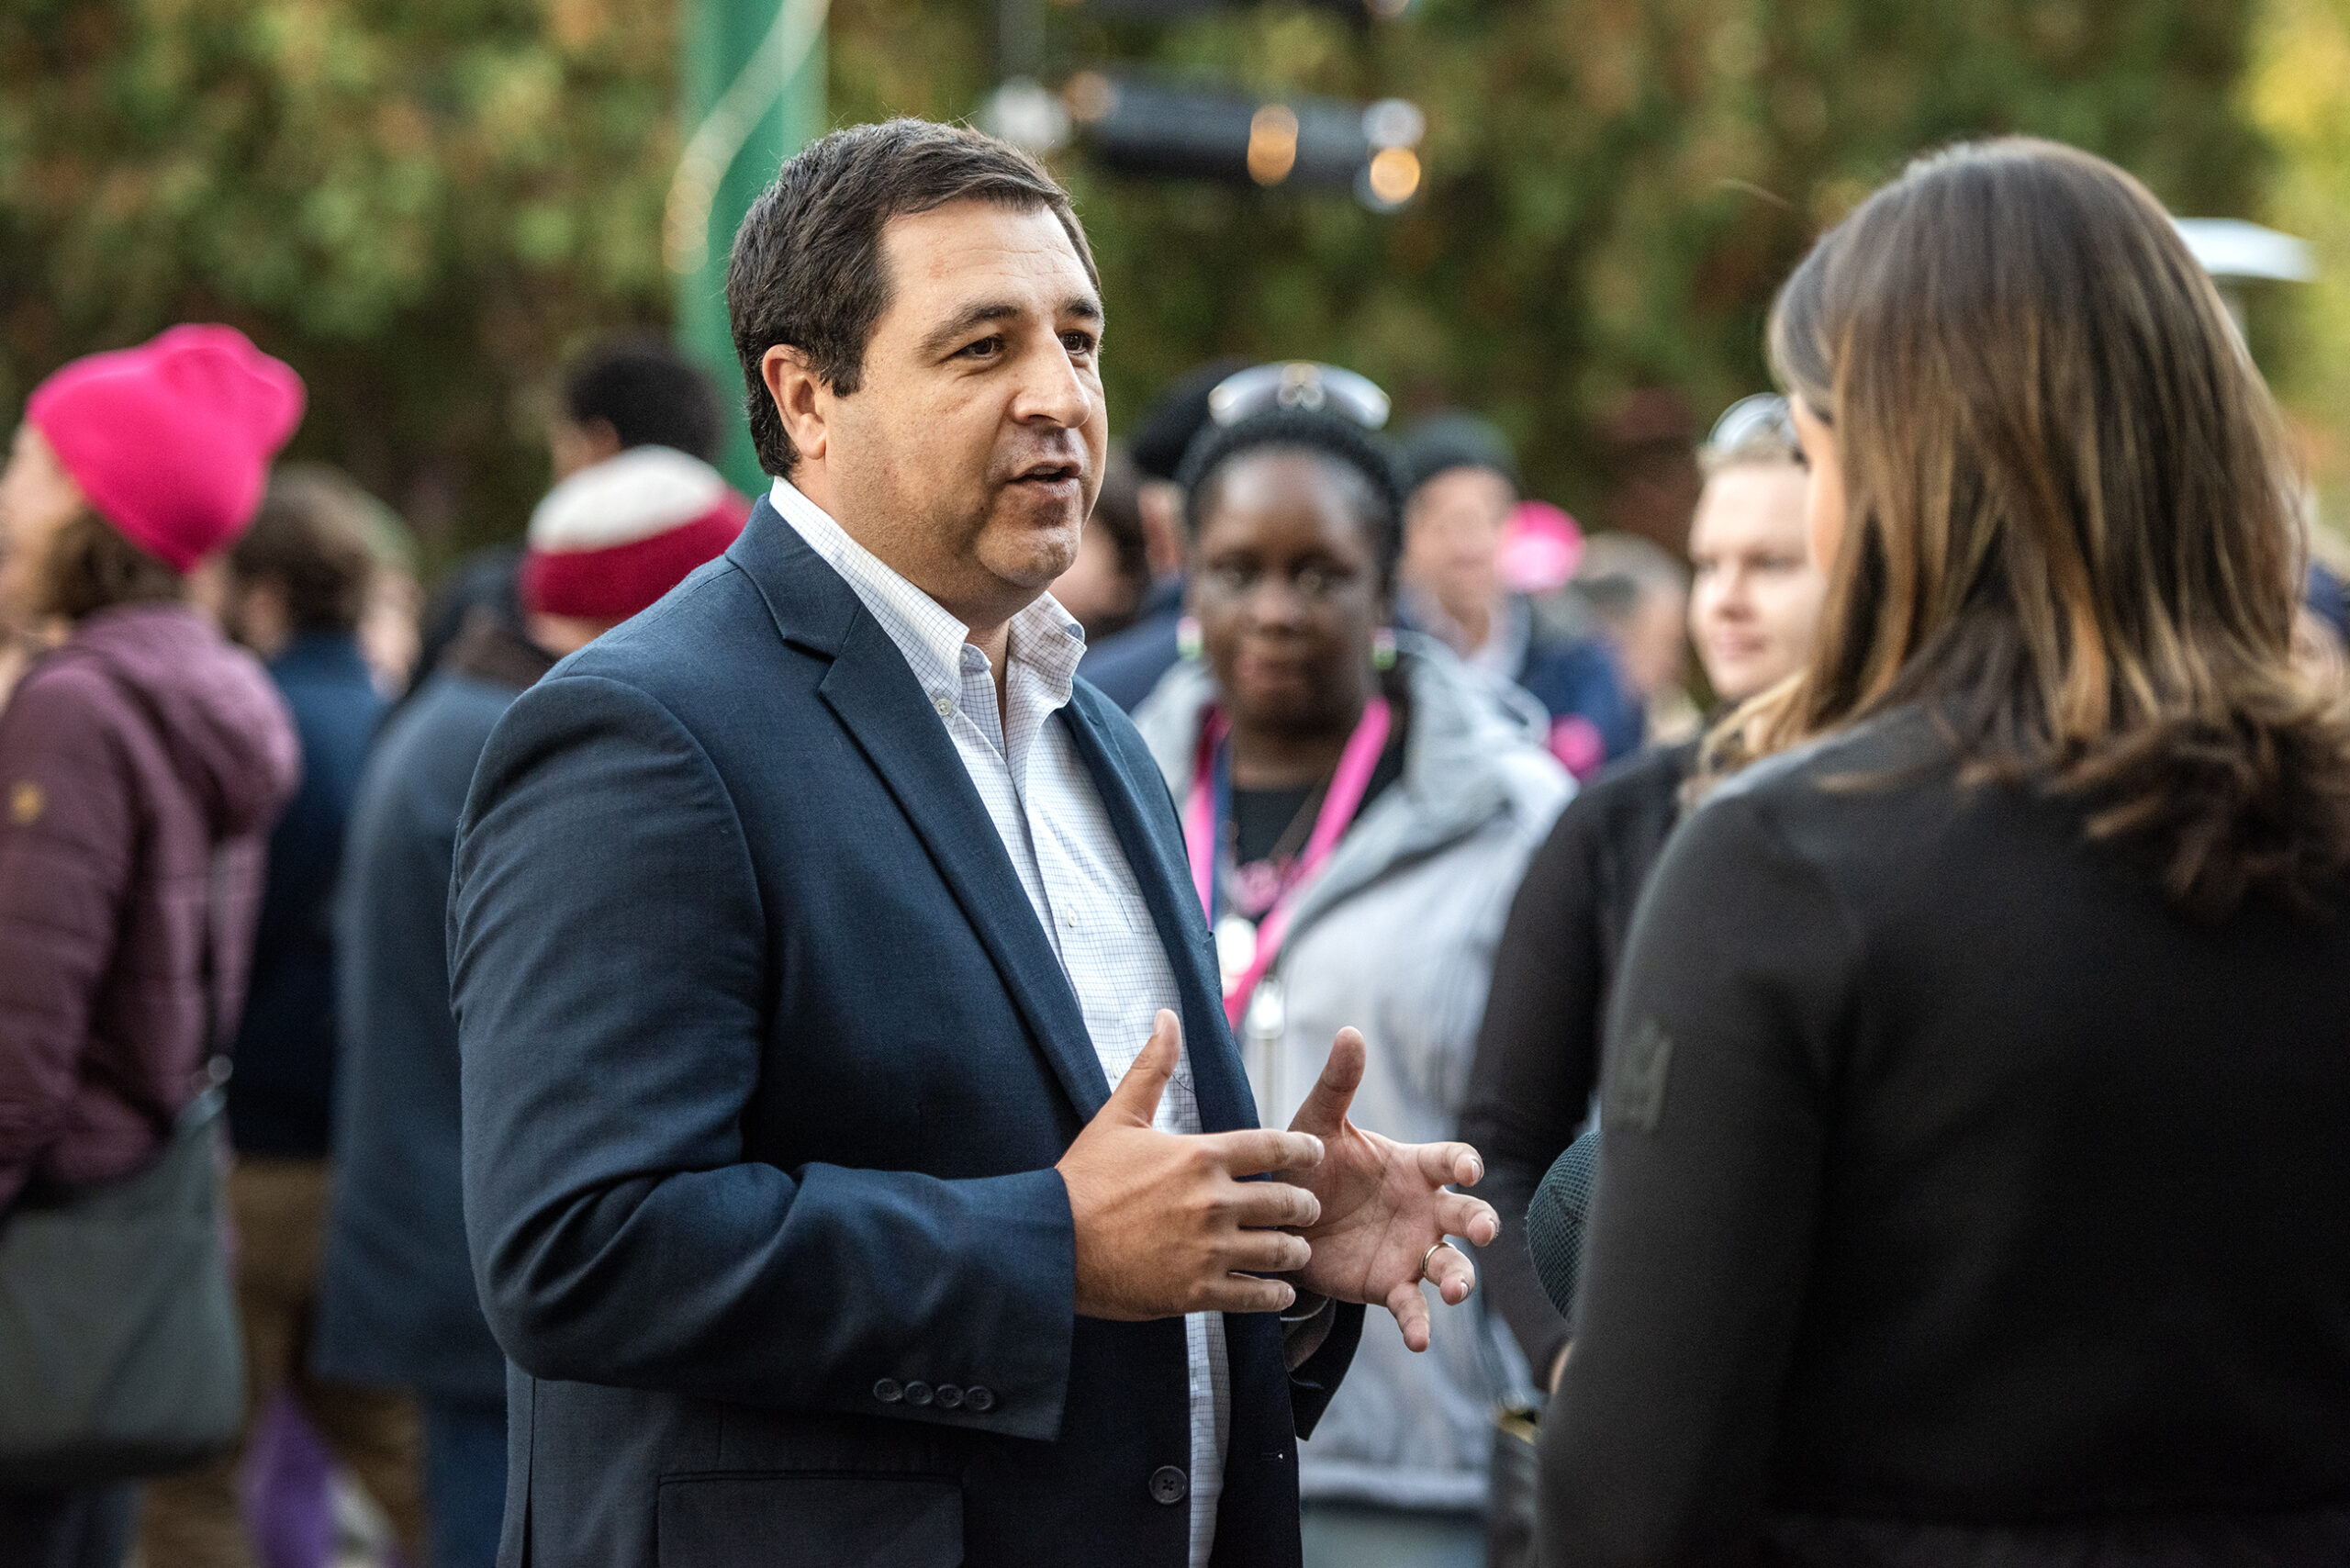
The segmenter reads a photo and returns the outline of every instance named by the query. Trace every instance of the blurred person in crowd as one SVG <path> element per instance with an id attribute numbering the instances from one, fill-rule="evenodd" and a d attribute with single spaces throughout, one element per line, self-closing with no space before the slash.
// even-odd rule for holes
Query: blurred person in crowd
<path id="1" fill-rule="evenodd" d="M 1075 670 L 1083 641 L 1046 589 L 1074 556 L 1104 454 L 1098 281 L 1069 196 L 1027 153 L 968 129 L 905 119 L 838 130 L 800 149 L 748 209 L 730 259 L 727 295 L 762 465 L 776 478 L 727 556 L 524 691 L 490 735 L 457 833 L 448 947 L 463 1073 L 464 1214 L 486 1316 L 517 1371 L 508 1561 L 607 1564 L 846 1562 L 1294 1565 L 1296 1450 L 1351 1358 L 1369 1300 L 1392 1304 L 1404 1338 L 1428 1343 L 1425 1276 L 1459 1305 L 1474 1271 L 1447 1234 L 1491 1239 L 1496 1216 L 1450 1186 L 1483 1173 L 1461 1145 L 1401 1145 L 1348 1120 L 1364 1046 L 1342 1030 L 1309 1106 L 1288 1131 L 1259 1127 L 1218 1002 L 1206 925 L 1188 896 L 1177 816 L 1133 725 Z"/>
<path id="2" fill-rule="evenodd" d="M 716 462 L 724 436 L 719 395 L 707 375 L 664 339 L 647 334 L 609 338 L 588 350 L 565 373 L 560 407 L 547 431 L 551 467 L 556 483 L 627 451 L 648 444 L 666 447 L 708 464 Z"/>
<path id="3" fill-rule="evenodd" d="M 342 484 L 370 546 L 374 563 L 369 594 L 357 628 L 360 646 L 378 689 L 389 700 L 397 701 L 418 678 L 422 653 L 421 624 L 426 601 L 420 578 L 417 543 L 408 524 L 386 504 L 336 470 L 321 466 L 315 471 Z M 310 465 L 291 465 L 281 467 L 280 474 L 313 472 Z"/>
<path id="4" fill-rule="evenodd" d="M 259 502 L 269 461 L 299 422 L 305 394 L 297 375 L 227 327 L 185 326 L 137 348 L 87 356 L 62 368 L 33 391 L 0 479 L 0 616 L 21 625 L 53 620 L 67 628 L 62 644 L 35 656 L 0 713 L 0 1222 L 28 1184 L 68 1189 L 122 1179 L 150 1163 L 201 1087 L 245 992 L 268 831 L 295 788 L 300 767 L 294 728 L 266 673 L 186 602 L 188 570 L 243 531 Z M 116 1568 L 131 1543 L 137 1491 L 107 1483 L 43 1494 L 0 1493 L 0 1564 L 59 1568 Z"/>
<path id="5" fill-rule="evenodd" d="M 1247 361 L 1225 358 L 1196 366 L 1165 389 L 1138 420 L 1128 444 L 1140 477 L 1136 495 L 1152 579 L 1129 626 L 1088 646 L 1078 671 L 1122 710 L 1131 713 L 1182 655 L 1184 611 L 1182 493 L 1175 479 L 1191 443 L 1210 421 L 1209 396 L 1218 385 L 1247 366 Z"/>
<path id="6" fill-rule="evenodd" d="M 1500 566 L 1501 552 L 1520 492 L 1516 460 L 1505 438 L 1491 423 L 1463 412 L 1427 416 L 1405 433 L 1403 451 L 1411 487 L 1405 515 L 1398 616 L 1400 623 L 1438 638 L 1474 668 L 1532 693 L 1550 717 L 1550 749 L 1579 778 L 1594 773 L 1603 763 L 1636 750 L 1642 739 L 1642 711 L 1609 649 L 1597 639 L 1560 634 L 1540 624 L 1525 599 L 1508 591 Z"/>
<path id="7" fill-rule="evenodd" d="M 1651 879 L 1611 1012 L 1598 1189 L 1572 1353 L 1542 1439 L 1544 1560 L 1564 1563 L 1949 1562 L 2232 1563 L 2350 1562 L 2350 713 L 2292 665 L 2291 629 L 2303 566 L 2281 422 L 2213 287 L 2152 195 L 2104 160 L 2047 142 L 2004 139 L 1923 158 L 1821 240 L 1780 294 L 1769 342 L 1810 465 L 1813 553 L 1832 565 L 1819 635 L 1800 678 L 1739 711 L 1717 742 L 1725 781 L 1677 832 Z"/>
<path id="8" fill-rule="evenodd" d="M 1690 600 L 1689 567 L 1655 542 L 1624 532 L 1602 532 L 1586 540 L 1571 589 L 1590 610 L 1590 625 L 1610 646 L 1628 692 L 1642 711 L 1645 740 L 1651 745 L 1675 745 L 1695 735 L 1700 718 L 1685 689 Z"/>
<path id="9" fill-rule="evenodd" d="M 496 1558 L 507 1483 L 506 1362 L 483 1317 L 467 1254 L 462 1206 L 458 1040 L 451 1008 L 445 924 L 456 826 L 476 767 L 498 717 L 558 659 L 651 604 L 697 566 L 721 554 L 741 529 L 741 500 L 713 467 L 671 449 L 646 448 L 579 470 L 555 486 L 532 515 L 520 576 L 524 613 L 518 623 L 480 606 L 424 689 L 387 725 L 359 785 L 337 923 L 342 955 L 339 1000 L 344 1045 L 336 1123 L 338 1178 L 317 1334 L 317 1364 L 332 1376 L 412 1390 L 422 1405 L 433 1568 L 487 1568 Z"/>
<path id="10" fill-rule="evenodd" d="M 1489 965 L 1513 886 L 1571 788 L 1544 745 L 1544 715 L 1522 692 L 1514 712 L 1442 645 L 1389 623 L 1404 480 L 1381 440 L 1337 412 L 1274 408 L 1208 431 L 1183 468 L 1192 551 L 1190 609 L 1200 628 L 1203 657 L 1177 665 L 1135 717 L 1183 812 L 1192 878 L 1214 930 L 1225 995 L 1259 1106 L 1275 1122 L 1290 1117 L 1317 1080 L 1326 1040 L 1348 1021 L 1362 1022 L 1371 1058 L 1355 1106 L 1363 1120 L 1416 1141 L 1443 1137 L 1456 1123 Z M 1490 1407 L 1524 1372 L 1483 1316 L 1453 1327 L 1420 1357 L 1393 1336 L 1367 1336 L 1348 1379 L 1299 1459 L 1307 1568 L 1482 1563 Z"/>
<path id="11" fill-rule="evenodd" d="M 706 374 L 663 339 L 643 333 L 605 338 L 581 354 L 564 373 L 555 411 L 546 429 L 552 479 L 558 484 L 578 472 L 640 446 L 663 446 L 709 465 L 718 461 L 724 435 L 721 397 Z M 423 610 L 419 673 L 429 673 L 464 630 L 475 607 L 486 607 L 509 625 L 520 623 L 522 612 L 516 588 L 524 546 L 504 543 L 473 552 L 453 566 Z"/>
<path id="12" fill-rule="evenodd" d="M 1077 619 L 1090 644 L 1132 623 L 1153 580 L 1146 529 L 1140 505 L 1142 476 L 1128 453 L 1113 442 L 1106 460 L 1101 492 L 1086 522 L 1076 560 L 1051 587 L 1054 598 Z"/>
<path id="13" fill-rule="evenodd" d="M 364 491 L 341 472 L 304 464 L 274 476 L 250 528 L 202 569 L 224 631 L 264 662 L 294 721 L 301 752 L 301 783 L 273 830 L 245 1005 L 234 1040 L 227 1107 L 234 1160 L 226 1191 L 238 1244 L 233 1269 L 247 1352 L 247 1432 L 241 1450 L 149 1486 L 140 1544 L 151 1562 L 241 1568 L 260 1554 L 240 1514 L 239 1469 L 281 1394 L 385 1511 L 406 1551 L 423 1540 L 417 1418 L 412 1402 L 395 1388 L 314 1377 L 310 1366 L 311 1333 L 332 1170 L 329 1162 L 337 1052 L 336 952 L 331 919 L 349 817 L 361 768 L 386 705 L 358 639 L 376 570 Z M 309 1487 L 263 1487 L 256 1515 L 308 1540 L 325 1534 L 325 1495 Z"/>
<path id="14" fill-rule="evenodd" d="M 1505 1215 L 1523 1215 L 1542 1177 L 1584 1124 L 1599 1073 L 1604 1025 L 1636 902 L 1683 808 L 1684 787 L 1698 757 L 1695 737 L 1616 764 L 1572 801 L 1528 868 L 1499 943 L 1460 1130 L 1487 1157 L 1496 1204 Z M 1724 413 L 1698 456 L 1705 481 L 1690 532 L 1689 632 L 1709 685 L 1726 711 L 1794 675 L 1809 656 L 1828 579 L 1808 553 L 1807 472 L 1785 397 L 1771 393 L 1742 399 Z M 1524 1232 L 1513 1229 L 1483 1256 L 1490 1296 L 1548 1388 L 1556 1384 L 1569 1327 L 1536 1280 Z"/>
<path id="15" fill-rule="evenodd" d="M 2295 616 L 2293 644 L 2295 661 L 2327 690 L 2350 690 L 2350 604 L 2340 578 L 2325 566 L 2313 560 L 2308 567 L 2301 603 Z"/>

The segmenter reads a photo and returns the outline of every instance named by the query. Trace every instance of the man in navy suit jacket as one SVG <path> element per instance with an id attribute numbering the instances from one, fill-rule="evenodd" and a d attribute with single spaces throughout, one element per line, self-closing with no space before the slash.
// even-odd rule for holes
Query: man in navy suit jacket
<path id="1" fill-rule="evenodd" d="M 1363 1044 L 1343 1031 L 1320 1089 L 1289 1132 L 1258 1130 L 1168 794 L 1124 715 L 1069 674 L 1080 644 L 1044 590 L 1073 555 L 1103 456 L 1097 280 L 1068 199 L 1026 156 L 971 132 L 902 121 L 827 136 L 789 162 L 738 235 L 728 289 L 763 459 L 778 481 L 727 555 L 552 673 L 509 711 L 485 754 L 460 834 L 451 905 L 452 978 L 462 1041 L 467 1223 L 487 1317 L 510 1360 L 511 1467 L 502 1563 L 683 1568 L 863 1564 L 1296 1564 L 1295 1450 L 1351 1358 L 1365 1301 L 1384 1303 L 1414 1346 L 1430 1332 L 1423 1279 L 1457 1304 L 1473 1275 L 1444 1237 L 1493 1238 L 1491 1208 L 1447 1187 L 1483 1173 L 1465 1145 L 1398 1146 L 1346 1120 Z"/>

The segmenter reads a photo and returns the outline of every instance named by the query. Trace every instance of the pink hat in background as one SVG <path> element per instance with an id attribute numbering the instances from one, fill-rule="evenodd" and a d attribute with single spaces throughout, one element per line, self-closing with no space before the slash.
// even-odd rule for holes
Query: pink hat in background
<path id="1" fill-rule="evenodd" d="M 137 545 L 183 572 L 240 534 L 257 510 L 271 462 L 299 423 L 306 402 L 303 382 L 288 365 L 259 351 L 242 333 L 223 325 L 182 325 L 168 330 L 140 347 L 89 355 L 65 364 L 39 385 L 27 403 L 24 418 L 39 431 L 98 514 Z"/>
<path id="2" fill-rule="evenodd" d="M 574 474 L 555 486 L 535 509 L 530 522 L 519 585 L 522 606 L 532 612 L 599 621 L 621 621 L 649 607 L 696 567 L 722 554 L 740 532 L 751 507 L 710 465 L 672 448 L 650 445 L 632 448 Z"/>
<path id="3" fill-rule="evenodd" d="M 1509 591 L 1532 598 L 1544 598 L 1563 587 L 1572 577 L 1583 549 L 1584 537 L 1574 519 L 1561 508 L 1544 501 L 1526 500 L 1515 507 L 1498 553 L 1498 567 Z"/>

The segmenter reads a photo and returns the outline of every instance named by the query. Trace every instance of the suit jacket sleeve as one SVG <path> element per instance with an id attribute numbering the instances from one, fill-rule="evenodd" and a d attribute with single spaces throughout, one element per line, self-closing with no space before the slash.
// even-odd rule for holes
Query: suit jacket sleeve
<path id="1" fill-rule="evenodd" d="M 1066 1190 L 1054 1169 L 968 1182 L 812 1163 L 787 1170 L 746 1159 L 740 1126 L 769 1046 L 768 1000 L 783 983 L 769 957 L 790 946 L 769 930 L 744 834 L 725 784 L 692 735 L 651 696 L 609 678 L 559 674 L 524 694 L 498 725 L 480 766 L 460 832 L 450 910 L 453 997 L 461 1036 L 465 1214 L 479 1293 L 495 1336 L 517 1366 L 536 1376 L 697 1394 L 791 1410 L 882 1414 L 1044 1439 L 1058 1430 L 1073 1334 L 1074 1238 Z M 996 1396 L 986 1412 L 877 1402 L 871 1390 L 883 1377 L 983 1385 Z"/>

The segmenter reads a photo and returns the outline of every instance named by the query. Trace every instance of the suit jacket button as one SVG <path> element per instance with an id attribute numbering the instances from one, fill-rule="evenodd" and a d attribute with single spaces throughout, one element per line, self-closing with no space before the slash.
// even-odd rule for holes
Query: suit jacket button
<path id="1" fill-rule="evenodd" d="M 921 1381 L 909 1381 L 903 1387 L 903 1397 L 908 1404 L 918 1406 L 928 1406 L 933 1401 L 934 1392 L 930 1385 Z"/>
<path id="2" fill-rule="evenodd" d="M 934 1395 L 937 1406 L 944 1409 L 956 1409 L 962 1406 L 965 1400 L 965 1391 L 958 1386 L 949 1383 L 941 1383 L 934 1389 Z"/>
<path id="3" fill-rule="evenodd" d="M 965 1391 L 963 1395 L 964 1406 L 976 1413 L 986 1413 L 993 1407 L 995 1397 L 991 1391 L 982 1386 L 974 1385 Z"/>
<path id="4" fill-rule="evenodd" d="M 904 1391 L 896 1380 L 885 1377 L 877 1381 L 872 1389 L 873 1396 L 881 1403 L 891 1404 L 900 1401 L 904 1395 Z"/>
<path id="5" fill-rule="evenodd" d="M 1159 1468 L 1152 1473 L 1149 1482 L 1149 1492 L 1154 1500 L 1163 1505 L 1172 1505 L 1181 1502 L 1188 1495 L 1188 1477 L 1183 1470 L 1171 1464 Z"/>

